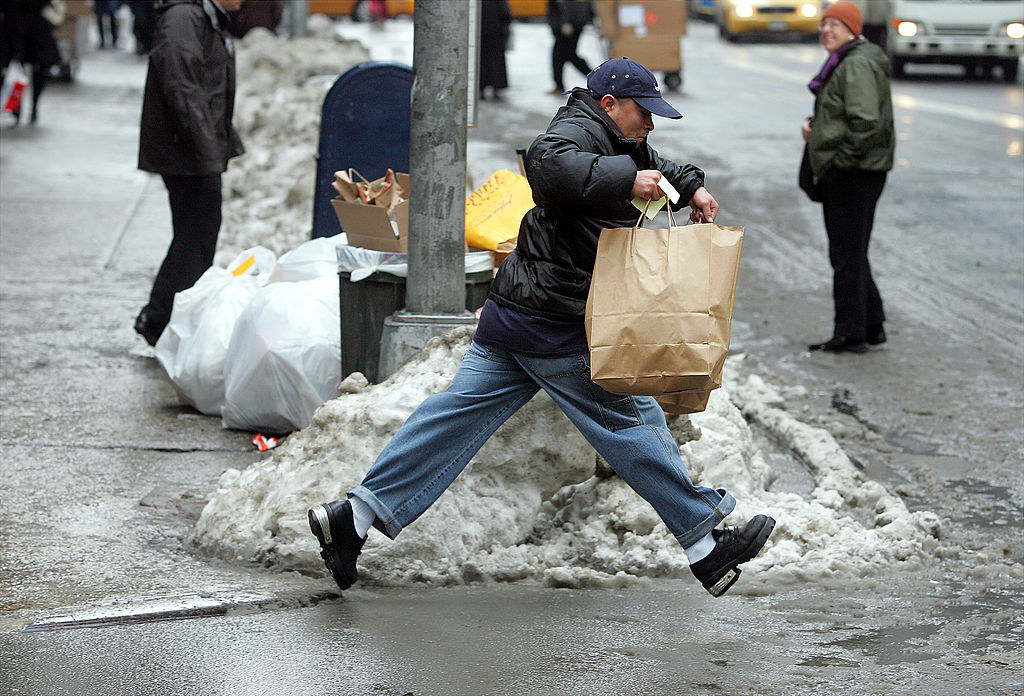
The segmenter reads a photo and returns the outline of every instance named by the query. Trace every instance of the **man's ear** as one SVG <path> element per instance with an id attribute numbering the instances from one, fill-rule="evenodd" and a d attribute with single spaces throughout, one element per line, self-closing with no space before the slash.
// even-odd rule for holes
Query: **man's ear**
<path id="1" fill-rule="evenodd" d="M 609 94 L 606 94 L 601 98 L 600 103 L 606 113 L 610 111 L 616 102 L 616 98 Z"/>

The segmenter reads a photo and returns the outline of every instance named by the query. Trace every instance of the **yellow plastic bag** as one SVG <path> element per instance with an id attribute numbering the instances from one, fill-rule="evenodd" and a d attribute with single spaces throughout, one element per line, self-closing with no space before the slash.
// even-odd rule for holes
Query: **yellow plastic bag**
<path id="1" fill-rule="evenodd" d="M 473 247 L 508 253 L 514 248 L 522 218 L 534 205 L 531 188 L 525 177 L 507 170 L 499 170 L 466 199 L 465 235 L 467 244 Z"/>

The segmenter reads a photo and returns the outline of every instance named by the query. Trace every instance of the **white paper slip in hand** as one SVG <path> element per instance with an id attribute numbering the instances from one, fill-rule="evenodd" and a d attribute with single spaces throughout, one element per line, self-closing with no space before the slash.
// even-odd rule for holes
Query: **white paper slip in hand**
<path id="1" fill-rule="evenodd" d="M 642 212 L 646 210 L 645 216 L 649 219 L 653 219 L 669 200 L 673 203 L 677 203 L 680 196 L 678 192 L 667 179 L 666 177 L 662 176 L 657 185 L 658 189 L 665 195 L 660 198 L 649 201 L 636 197 L 631 201 L 633 205 Z"/>
<path id="2" fill-rule="evenodd" d="M 678 203 L 680 196 L 678 192 L 666 177 L 662 176 L 657 185 L 660 190 L 664 193 L 673 204 Z"/>

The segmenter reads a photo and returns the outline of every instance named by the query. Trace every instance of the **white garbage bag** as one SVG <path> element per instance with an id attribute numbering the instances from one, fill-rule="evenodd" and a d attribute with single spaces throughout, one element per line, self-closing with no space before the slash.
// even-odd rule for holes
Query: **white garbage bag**
<path id="1" fill-rule="evenodd" d="M 338 247 L 347 245 L 347 236 L 344 232 L 334 236 L 313 239 L 282 255 L 278 260 L 271 277 L 271 282 L 292 282 L 308 280 L 325 276 L 337 277 L 338 269 Z"/>
<path id="2" fill-rule="evenodd" d="M 408 254 L 400 252 L 385 252 L 341 244 L 337 246 L 336 270 L 340 272 L 350 272 L 350 282 L 359 282 L 375 272 L 382 272 L 403 278 L 408 276 Z M 466 252 L 464 260 L 466 274 L 493 270 L 493 258 L 490 251 L 478 251 L 476 252 Z"/>
<path id="3" fill-rule="evenodd" d="M 227 351 L 225 375 L 225 404 L 222 411 L 223 427 L 274 433 L 285 433 L 309 426 L 316 408 L 339 394 L 340 372 L 340 337 L 339 286 L 335 274 L 306 281 L 271 283 L 259 291 L 239 317 Z"/>
<path id="4" fill-rule="evenodd" d="M 219 415 L 224 404 L 224 361 L 237 318 L 263 285 L 267 283 L 276 261 L 274 253 L 263 247 L 255 247 L 240 254 L 227 268 L 210 267 L 192 287 L 175 295 L 171 318 L 155 347 L 156 357 L 181 396 L 203 413 L 210 415 Z"/>

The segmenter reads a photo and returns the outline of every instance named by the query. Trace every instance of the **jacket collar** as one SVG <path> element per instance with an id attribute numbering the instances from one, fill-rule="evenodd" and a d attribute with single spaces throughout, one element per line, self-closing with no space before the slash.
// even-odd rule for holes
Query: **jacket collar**
<path id="1" fill-rule="evenodd" d="M 624 136 L 618 126 L 610 116 L 606 113 L 599 100 L 593 97 L 586 88 L 573 88 L 567 103 L 567 107 L 579 109 L 594 120 L 603 124 L 613 140 L 617 142 L 624 147 L 636 149 L 641 145 L 636 139 Z"/>

